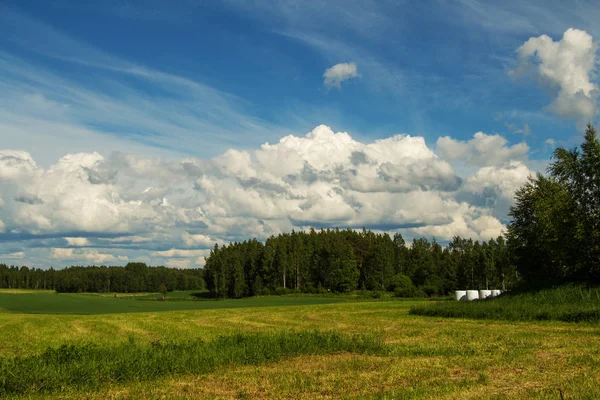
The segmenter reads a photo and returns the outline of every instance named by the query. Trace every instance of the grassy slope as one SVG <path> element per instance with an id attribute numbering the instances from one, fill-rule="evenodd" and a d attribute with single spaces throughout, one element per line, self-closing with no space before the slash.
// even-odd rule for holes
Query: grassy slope
<path id="1" fill-rule="evenodd" d="M 91 341 L 110 347 L 126 342 L 132 334 L 140 345 L 156 340 L 184 341 L 197 338 L 211 340 L 220 335 L 254 332 L 260 333 L 320 329 L 346 333 L 380 333 L 393 351 L 388 355 L 364 355 L 343 353 L 332 355 L 306 355 L 258 366 L 231 366 L 208 374 L 175 376 L 142 383 L 113 384 L 93 393 L 65 393 L 62 398 L 188 398 L 366 398 L 560 398 L 559 392 L 564 391 L 564 398 L 593 399 L 600 398 L 600 329 L 596 326 L 550 322 L 537 323 L 428 318 L 408 315 L 408 308 L 422 303 L 389 301 L 385 302 L 349 302 L 330 304 L 263 308 L 259 307 L 81 316 L 0 313 L 0 355 L 38 355 L 49 346 L 56 347 L 62 344 L 79 344 Z"/>
<path id="2" fill-rule="evenodd" d="M 411 308 L 410 313 L 416 315 L 463 318 L 492 319 L 519 321 L 534 321 L 553 320 L 569 322 L 585 322 L 596 323 L 600 322 L 600 288 L 589 289 L 578 287 L 562 287 L 536 292 L 502 296 L 484 301 L 464 302 L 450 301 L 427 305 L 421 305 Z"/>

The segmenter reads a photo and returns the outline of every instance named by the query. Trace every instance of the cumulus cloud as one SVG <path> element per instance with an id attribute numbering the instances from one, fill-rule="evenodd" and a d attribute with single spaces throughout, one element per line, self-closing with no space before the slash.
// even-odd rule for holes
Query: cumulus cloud
<path id="1" fill-rule="evenodd" d="M 0 259 L 22 259 L 25 257 L 25 253 L 23 252 L 15 252 L 11 253 L 5 254 L 0 254 Z"/>
<path id="2" fill-rule="evenodd" d="M 257 149 L 244 151 L 232 149 L 213 159 L 186 158 L 176 161 L 143 158 L 128 154 L 115 153 L 105 157 L 96 153 L 68 154 L 46 168 L 39 167 L 27 152 L 0 151 L 0 185 L 5 203 L 0 210 L 0 237 L 7 241 L 36 244 L 29 249 L 23 244 L 26 254 L 46 248 L 46 257 L 74 264 L 92 263 L 96 264 L 123 263 L 130 259 L 185 268 L 201 266 L 214 244 L 256 237 L 261 240 L 281 232 L 310 227 L 344 227 L 399 231 L 407 236 L 434 235 L 442 241 L 456 235 L 484 238 L 501 233 L 514 192 L 531 172 L 525 165 L 528 148 L 524 143 L 511 146 L 501 136 L 478 133 L 470 140 L 465 142 L 446 137 L 439 140 L 434 152 L 422 138 L 403 134 L 365 143 L 323 125 L 302 136 L 287 135 L 274 144 L 266 143 Z M 463 159 L 475 168 L 459 175 L 452 166 Z M 19 201 L 24 193 L 43 201 Z M 0 252 L 14 252 L 0 243 Z"/>
<path id="3" fill-rule="evenodd" d="M 182 237 L 183 243 L 188 247 L 194 247 L 209 248 L 213 246 L 214 244 L 220 242 L 213 239 L 208 235 L 202 234 L 192 234 L 186 231 L 187 232 L 183 232 Z"/>
<path id="4" fill-rule="evenodd" d="M 181 258 L 198 257 L 208 255 L 210 251 L 204 250 L 197 250 L 175 249 L 169 249 L 171 250 L 153 252 L 152 255 L 161 257 L 170 258 Z"/>
<path id="5" fill-rule="evenodd" d="M 82 237 L 66 237 L 63 239 L 65 239 L 68 245 L 76 247 L 82 247 L 90 245 L 90 241 L 86 238 Z"/>
<path id="6" fill-rule="evenodd" d="M 491 213 L 501 219 L 506 219 L 510 207 L 513 203 L 515 192 L 523 185 L 527 182 L 528 177 L 535 173 L 520 161 L 512 161 L 508 164 L 503 166 L 489 166 L 481 168 L 474 174 L 466 179 L 464 185 L 456 197 L 476 206 L 488 208 L 493 211 Z"/>
<path id="7" fill-rule="evenodd" d="M 449 238 L 456 235 L 463 237 L 469 237 L 478 240 L 482 240 L 486 241 L 492 238 L 495 238 L 504 233 L 504 225 L 494 217 L 486 215 L 474 218 L 468 215 L 454 217 L 450 223 L 442 225 L 433 225 L 414 229 L 415 233 L 428 237 L 445 238 Z"/>
<path id="8" fill-rule="evenodd" d="M 451 161 L 464 161 L 469 165 L 478 167 L 496 165 L 500 165 L 512 160 L 517 160 L 522 161 L 526 159 L 529 149 L 528 145 L 524 142 L 519 143 L 512 146 L 507 146 L 508 141 L 503 137 L 499 135 L 488 135 L 482 132 L 478 132 L 468 141 L 461 141 L 448 137 L 441 137 L 437 140 L 436 149 L 439 154 L 443 159 Z"/>
<path id="9" fill-rule="evenodd" d="M 78 251 L 72 248 L 52 248 L 50 252 L 50 257 L 54 259 L 63 261 L 70 260 L 84 261 L 90 264 L 121 263 L 125 262 L 129 260 L 129 256 L 120 255 L 116 256 L 108 253 L 102 253 L 95 249 L 83 250 Z"/>
<path id="10" fill-rule="evenodd" d="M 517 49 L 520 66 L 512 72 L 517 73 L 530 69 L 533 64 L 541 81 L 555 91 L 553 100 L 548 108 L 558 116 L 575 119 L 579 124 L 587 122 L 595 118 L 598 89 L 593 80 L 596 69 L 596 53 L 597 47 L 594 43 L 592 36 L 585 31 L 569 28 L 558 42 L 546 35 L 532 37 Z"/>
<path id="11" fill-rule="evenodd" d="M 74 249 L 70 248 L 53 248 L 52 247 L 50 256 L 55 259 L 61 260 L 68 259 L 72 258 L 73 256 Z"/>
<path id="12" fill-rule="evenodd" d="M 324 79 L 324 85 L 329 88 L 341 88 L 341 83 L 352 78 L 358 77 L 357 67 L 356 63 L 352 62 L 350 63 L 340 63 L 333 66 L 329 68 L 325 71 L 323 75 Z"/>

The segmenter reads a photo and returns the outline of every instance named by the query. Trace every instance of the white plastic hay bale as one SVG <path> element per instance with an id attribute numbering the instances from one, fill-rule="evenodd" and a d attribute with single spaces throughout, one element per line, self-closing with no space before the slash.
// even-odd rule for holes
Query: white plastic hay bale
<path id="1" fill-rule="evenodd" d="M 479 299 L 479 291 L 477 290 L 467 290 L 466 294 L 468 302 L 469 301 L 471 301 Z"/>
<path id="2" fill-rule="evenodd" d="M 503 292 L 500 290 L 492 290 L 492 297 L 496 297 L 500 295 Z"/>
<path id="3" fill-rule="evenodd" d="M 479 299 L 485 299 L 492 296 L 492 291 L 490 290 L 479 290 Z"/>
<path id="4" fill-rule="evenodd" d="M 455 291 L 455 297 L 457 301 L 462 301 L 467 300 L 467 291 L 465 290 L 459 290 Z"/>

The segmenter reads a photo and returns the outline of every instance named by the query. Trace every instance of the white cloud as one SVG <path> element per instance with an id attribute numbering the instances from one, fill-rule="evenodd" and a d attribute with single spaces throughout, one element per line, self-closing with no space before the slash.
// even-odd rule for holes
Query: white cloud
<path id="1" fill-rule="evenodd" d="M 90 245 L 90 241 L 86 238 L 82 237 L 65 237 L 64 239 L 67 241 L 68 245 L 76 247 L 82 247 Z"/>
<path id="2" fill-rule="evenodd" d="M 471 204 L 492 209 L 492 214 L 501 218 L 506 218 L 510 207 L 513 203 L 515 192 L 523 185 L 527 182 L 528 177 L 535 173 L 520 161 L 513 161 L 503 166 L 491 166 L 480 168 L 477 172 L 466 179 L 458 198 L 463 198 Z"/>
<path id="3" fill-rule="evenodd" d="M 287 135 L 274 144 L 266 143 L 258 149 L 242 151 L 232 149 L 213 159 L 186 158 L 175 162 L 116 153 L 106 157 L 96 153 L 67 154 L 46 168 L 38 166 L 28 153 L 0 150 L 0 162 L 3 166 L 0 186 L 6 203 L 0 210 L 0 218 L 5 226 L 2 238 L 14 242 L 24 238 L 35 243 L 37 248 L 50 248 L 50 258 L 77 263 L 105 264 L 144 259 L 151 263 L 189 267 L 200 265 L 214 244 L 256 237 L 260 240 L 282 232 L 314 226 L 367 227 L 380 230 L 399 231 L 407 235 L 433 235 L 443 240 L 458 235 L 480 238 L 496 235 L 501 229 L 515 191 L 531 172 L 524 164 L 528 148 L 524 143 L 509 147 L 501 136 L 478 133 L 468 143 L 444 137 L 438 141 L 437 150 L 446 160 L 438 156 L 421 137 L 397 135 L 367 143 L 356 140 L 346 132 L 336 132 L 322 124 L 303 136 Z M 479 168 L 458 174 L 447 160 L 457 162 L 463 160 Z M 36 202 L 18 201 L 18 193 L 27 193 L 41 200 Z M 0 250 L 13 251 L 0 243 Z"/>
<path id="4" fill-rule="evenodd" d="M 67 259 L 71 259 L 73 256 L 74 249 L 70 248 L 53 248 L 52 247 L 50 256 L 55 259 L 62 260 Z"/>
<path id="5" fill-rule="evenodd" d="M 413 229 L 414 234 L 430 237 L 449 239 L 457 235 L 463 237 L 469 237 L 478 240 L 482 240 L 486 241 L 492 238 L 496 238 L 502 234 L 505 230 L 504 225 L 494 217 L 485 215 L 475 218 L 466 215 L 455 217 L 449 224 L 441 225 L 432 225 L 420 228 Z"/>
<path id="6" fill-rule="evenodd" d="M 324 79 L 324 85 L 329 88 L 341 88 L 341 83 L 349 79 L 354 78 L 358 76 L 356 63 L 352 62 L 350 63 L 340 63 L 333 66 L 329 68 L 325 71 L 323 75 Z"/>
<path id="7" fill-rule="evenodd" d="M 196 247 L 211 248 L 216 243 L 222 244 L 222 242 L 212 239 L 209 235 L 201 234 L 191 234 L 188 232 L 183 232 L 182 237 L 184 244 L 188 247 Z"/>
<path id="8" fill-rule="evenodd" d="M 0 262 L 2 262 L 2 260 L 11 259 L 22 259 L 25 257 L 25 253 L 23 252 L 14 252 L 12 253 L 4 254 L 0 254 Z"/>
<path id="9" fill-rule="evenodd" d="M 84 260 L 85 260 L 94 264 L 103 264 L 109 262 L 114 262 L 121 263 L 129 260 L 128 256 L 115 256 L 111 254 L 103 253 L 98 252 L 100 251 L 95 250 L 91 250 L 80 255 Z"/>
<path id="10" fill-rule="evenodd" d="M 185 269 L 190 268 L 199 268 L 204 266 L 205 262 L 204 257 L 196 257 L 198 258 L 186 259 L 169 259 L 164 262 L 164 265 L 168 267 L 175 268 Z"/>
<path id="11" fill-rule="evenodd" d="M 512 146 L 507 146 L 508 141 L 503 137 L 499 135 L 488 135 L 482 132 L 477 132 L 468 142 L 460 141 L 447 137 L 441 137 L 437 140 L 436 149 L 440 156 L 449 161 L 463 161 L 468 165 L 481 167 L 485 166 L 500 165 L 512 160 L 517 160 L 521 161 L 526 160 L 529 149 L 528 145 L 524 142 L 519 143 Z"/>
<path id="12" fill-rule="evenodd" d="M 563 35 L 562 40 L 556 41 L 546 35 L 532 37 L 517 49 L 520 65 L 516 72 L 527 69 L 531 60 L 534 60 L 540 80 L 556 91 L 553 101 L 549 106 L 550 110 L 560 117 L 573 118 L 581 125 L 594 119 L 597 111 L 596 106 L 598 89 L 593 80 L 596 70 L 596 53 L 597 47 L 593 42 L 592 36 L 585 31 L 569 28 Z"/>
<path id="13" fill-rule="evenodd" d="M 209 254 L 210 250 L 197 250 L 175 249 L 169 249 L 171 250 L 153 252 L 152 255 L 160 257 L 169 258 L 184 258 L 206 256 Z"/>
<path id="14" fill-rule="evenodd" d="M 100 253 L 98 250 L 94 249 L 82 251 L 78 251 L 72 248 L 52 248 L 50 252 L 50 257 L 54 259 L 63 261 L 65 260 L 94 264 L 117 263 L 121 263 L 129 260 L 129 257 L 124 255 L 115 255 L 107 253 Z"/>

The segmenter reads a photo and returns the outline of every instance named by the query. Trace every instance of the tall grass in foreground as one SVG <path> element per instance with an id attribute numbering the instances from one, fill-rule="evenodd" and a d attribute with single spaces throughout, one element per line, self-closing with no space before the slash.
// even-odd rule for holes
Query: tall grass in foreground
<path id="1" fill-rule="evenodd" d="M 143 346 L 132 341 L 109 348 L 92 345 L 70 346 L 64 345 L 58 348 L 50 348 L 40 355 L 0 359 L 0 396 L 11 394 L 53 393 L 69 390 L 93 390 L 107 384 L 148 380 L 168 376 L 183 374 L 204 374 L 228 365 L 243 364 L 254 365 L 300 355 L 318 355 L 343 352 L 375 354 L 384 352 L 385 348 L 382 340 L 370 335 L 347 336 L 331 332 L 310 331 L 297 333 L 245 334 L 219 337 L 212 342 L 192 341 L 181 343 L 155 343 Z"/>
<path id="2" fill-rule="evenodd" d="M 409 310 L 409 314 L 416 315 L 461 318 L 465 318 L 530 321 L 555 320 L 569 322 L 585 322 L 596 323 L 600 322 L 600 288 L 590 288 L 567 286 L 557 288 L 518 294 L 508 294 L 495 298 L 471 302 L 457 301 L 415 306 Z"/>

